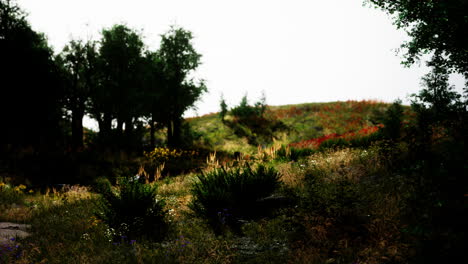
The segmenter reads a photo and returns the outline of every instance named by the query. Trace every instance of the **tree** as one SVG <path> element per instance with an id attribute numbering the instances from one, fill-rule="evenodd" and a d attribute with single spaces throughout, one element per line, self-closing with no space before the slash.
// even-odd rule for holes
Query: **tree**
<path id="1" fill-rule="evenodd" d="M 63 94 L 59 72 L 53 59 L 53 52 L 49 47 L 44 36 L 32 30 L 24 14 L 17 5 L 5 0 L 0 0 L 0 86 L 0 121 L 2 125 L 0 132 L 0 149 L 5 150 L 11 150 L 17 148 L 31 147 L 37 151 L 41 150 L 45 153 L 49 150 L 55 149 L 60 143 L 61 133 L 60 121 L 62 117 L 61 109 Z"/>
<path id="2" fill-rule="evenodd" d="M 155 148 L 155 139 L 154 135 L 156 128 L 156 124 L 162 124 L 164 119 L 161 113 L 161 109 L 164 104 L 163 102 L 164 100 L 162 92 L 163 88 L 165 84 L 165 77 L 163 71 L 163 65 L 161 60 L 157 52 L 147 52 L 145 58 L 145 62 L 144 71 L 145 69 L 144 83 L 145 97 L 143 98 L 145 107 L 144 114 L 146 117 L 150 126 L 150 144 L 151 148 Z"/>
<path id="3" fill-rule="evenodd" d="M 84 43 L 80 40 L 76 41 L 72 40 L 69 44 L 65 46 L 62 52 L 57 57 L 58 64 L 62 66 L 64 77 L 67 81 L 65 106 L 67 110 L 71 111 L 72 144 L 73 150 L 83 146 L 83 126 L 82 122 L 90 97 L 92 89 L 97 86 L 97 58 L 98 56 L 95 43 L 91 41 Z"/>
<path id="4" fill-rule="evenodd" d="M 107 136 L 105 133 L 110 131 L 111 121 L 115 118 L 117 122 L 117 136 L 118 140 L 122 139 L 124 125 L 127 138 L 128 140 L 132 135 L 134 123 L 141 114 L 141 109 L 139 106 L 139 100 L 142 95 L 143 84 L 141 79 L 143 60 L 144 45 L 140 35 L 138 33 L 124 25 L 114 25 L 112 28 L 103 30 L 102 35 L 101 46 L 99 50 L 100 55 L 102 78 L 102 84 L 96 92 L 93 104 L 95 108 L 94 114 L 100 125 L 100 131 L 103 131 L 102 136 Z"/>
<path id="5" fill-rule="evenodd" d="M 227 115 L 228 111 L 228 105 L 227 105 L 225 100 L 223 96 L 224 95 L 221 95 L 220 104 L 220 111 L 219 115 L 223 123 L 225 120 L 225 116 Z"/>
<path id="6" fill-rule="evenodd" d="M 207 91 L 206 87 L 203 80 L 197 81 L 188 77 L 200 64 L 201 55 L 196 52 L 192 44 L 192 33 L 186 30 L 172 26 L 168 32 L 162 36 L 161 45 L 158 54 L 163 66 L 163 73 L 165 77 L 165 83 L 162 88 L 164 103 L 161 107 L 161 114 L 167 127 L 167 135 L 168 145 L 175 147 L 179 147 L 181 143 L 182 116 L 185 111 L 194 106 L 194 103 L 199 100 L 202 94 Z"/>
<path id="7" fill-rule="evenodd" d="M 428 0 L 424 1 L 418 0 L 366 0 L 393 16 L 395 25 L 399 28 L 404 28 L 412 39 L 402 44 L 402 48 L 406 50 L 404 57 L 404 64 L 409 65 L 420 59 L 421 55 L 431 52 L 438 53 L 441 57 L 438 63 L 447 68 L 452 69 L 468 77 L 468 35 L 465 30 L 468 28 L 468 21 L 466 11 L 468 8 L 468 1 L 464 0 L 450 0 L 438 1 Z"/>

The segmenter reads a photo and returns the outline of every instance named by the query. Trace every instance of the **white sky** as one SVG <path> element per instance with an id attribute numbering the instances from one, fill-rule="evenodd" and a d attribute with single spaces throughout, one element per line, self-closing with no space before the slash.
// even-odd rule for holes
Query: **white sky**
<path id="1" fill-rule="evenodd" d="M 195 49 L 203 55 L 202 64 L 195 75 L 206 80 L 209 91 L 197 105 L 199 111 L 186 113 L 187 116 L 219 111 L 219 100 L 222 92 L 230 106 L 236 105 L 247 91 L 251 102 L 256 101 L 264 90 L 269 105 L 276 105 L 343 100 L 375 99 L 390 102 L 400 97 L 405 104 L 409 102 L 407 96 L 420 90 L 420 78 L 429 70 L 423 66 L 404 67 L 400 64 L 401 56 L 396 56 L 395 51 L 406 38 L 406 32 L 397 31 L 391 20 L 383 11 L 362 6 L 363 0 L 216 0 L 67 0 L 18 0 L 19 5 L 29 14 L 28 19 L 35 30 L 45 33 L 57 53 L 72 38 L 99 39 L 101 30 L 117 23 L 125 23 L 130 27 L 142 31 L 146 43 L 152 51 L 158 48 L 161 34 L 165 33 L 173 23 L 193 32 Z M 464 81 L 461 76 L 453 76 L 452 81 L 460 92 Z"/>

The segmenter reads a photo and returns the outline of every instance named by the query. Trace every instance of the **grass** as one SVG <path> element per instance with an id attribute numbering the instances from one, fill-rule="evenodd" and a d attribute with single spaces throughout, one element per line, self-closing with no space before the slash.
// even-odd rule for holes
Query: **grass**
<path id="1" fill-rule="evenodd" d="M 400 169 L 410 150 L 409 145 L 381 140 L 372 140 L 355 149 L 344 145 L 316 150 L 294 150 L 280 147 L 296 141 L 308 140 L 330 134 L 357 131 L 370 124 L 373 111 L 384 111 L 388 105 L 378 102 L 346 102 L 270 107 L 267 114 L 274 115 L 290 127 L 290 133 L 281 135 L 281 139 L 266 147 L 250 146 L 245 138 L 237 138 L 214 114 L 189 120 L 192 127 L 204 135 L 198 144 L 212 151 L 205 164 L 196 171 L 159 178 L 156 199 L 164 200 L 168 226 L 167 234 L 159 242 L 119 235 L 105 222 L 95 217 L 100 210 L 97 202 L 101 196 L 91 188 L 75 186 L 60 192 L 52 189 L 43 194 L 36 190 L 30 195 L 26 189 L 16 193 L 19 199 L 4 195 L 1 220 L 32 224 L 32 236 L 16 241 L 18 248 L 10 252 L 1 251 L 0 261 L 15 263 L 364 263 L 372 264 L 387 263 L 413 263 L 423 240 L 431 237 L 423 230 L 417 230 L 408 219 L 414 211 L 414 195 L 418 190 L 413 175 L 418 168 Z M 206 215 L 196 213 L 191 205 L 198 200 L 193 194 L 193 186 L 200 183 L 200 174 L 215 175 L 221 166 L 233 167 L 246 165 L 273 167 L 278 173 L 279 186 L 273 193 L 263 194 L 261 184 L 248 191 L 254 197 L 249 203 L 257 203 L 267 196 L 277 203 L 270 214 L 242 218 L 236 231 L 215 232 Z M 230 180 L 225 177 L 211 186 L 227 196 L 239 195 L 240 191 L 218 188 Z M 242 152 L 235 161 L 228 153 Z M 236 174 L 234 182 L 243 178 Z M 207 190 L 200 188 L 205 195 Z"/>
<path id="2" fill-rule="evenodd" d="M 282 144 L 286 145 L 292 143 L 319 137 L 330 134 L 335 133 L 341 134 L 346 132 L 355 131 L 367 126 L 372 126 L 375 121 L 373 117 L 382 113 L 388 108 L 389 104 L 375 101 L 348 101 L 346 102 L 312 103 L 295 105 L 273 106 L 269 106 L 265 114 L 267 118 L 281 120 L 287 127 L 289 131 L 278 131 L 274 134 L 276 141 L 271 145 Z M 194 130 L 201 134 L 201 138 L 195 143 L 199 145 L 208 146 L 214 150 L 230 152 L 231 153 L 238 151 L 248 154 L 252 154 L 256 152 L 257 146 L 250 146 L 246 138 L 237 137 L 234 131 L 227 126 L 223 124 L 217 114 L 210 114 L 201 117 L 191 118 L 187 120 L 192 128 Z M 230 116 L 226 117 L 229 121 Z"/>
<path id="3" fill-rule="evenodd" d="M 97 194 L 84 187 L 73 187 L 65 192 L 25 195 L 26 205 L 20 209 L 31 212 L 25 216 L 10 216 L 9 220 L 18 220 L 32 224 L 32 236 L 18 242 L 23 251 L 18 259 L 12 255 L 9 260 L 21 263 L 127 263 L 323 263 L 350 263 L 355 260 L 361 263 L 380 263 L 386 259 L 399 262 L 407 253 L 408 247 L 401 238 L 401 228 L 405 227 L 398 221 L 404 198 L 399 194 L 387 191 L 397 187 L 391 180 L 368 180 L 377 175 L 386 173 L 379 161 L 378 146 L 366 150 L 352 149 L 331 150 L 315 153 L 296 162 L 269 161 L 280 173 L 280 179 L 289 190 L 303 199 L 295 205 L 281 209 L 271 216 L 243 222 L 240 233 L 228 233 L 220 237 L 214 233 L 203 217 L 195 217 L 189 206 L 192 199 L 190 188 L 196 179 L 196 174 L 182 175 L 160 181 L 158 195 L 166 201 L 170 228 L 164 240 L 159 242 L 132 240 L 122 237 L 116 241 L 110 228 L 103 222 L 95 218 Z M 367 196 L 351 210 L 343 210 L 347 204 L 340 203 L 338 185 L 343 179 L 350 183 L 345 187 L 352 195 L 346 199 L 356 199 L 360 196 Z M 312 176 L 318 178 L 312 186 L 309 181 Z M 353 230 L 352 226 L 357 223 L 362 230 Z M 330 209 L 321 212 L 320 204 Z M 312 200 L 311 187 L 317 191 Z"/>

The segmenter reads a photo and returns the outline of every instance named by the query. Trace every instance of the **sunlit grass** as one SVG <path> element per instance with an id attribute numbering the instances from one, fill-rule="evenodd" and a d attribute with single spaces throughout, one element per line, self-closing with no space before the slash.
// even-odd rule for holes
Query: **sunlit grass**
<path id="1" fill-rule="evenodd" d="M 260 159 L 255 154 L 248 158 L 254 164 L 267 164 L 275 167 L 279 173 L 282 186 L 278 193 L 279 197 L 290 197 L 295 203 L 278 209 L 270 216 L 243 222 L 239 233 L 228 232 L 220 236 L 216 235 L 203 217 L 197 217 L 188 206 L 193 199 L 190 190 L 197 178 L 197 173 L 193 173 L 163 178 L 153 183 L 158 185 L 157 199 L 163 199 L 168 213 L 169 230 L 165 238 L 159 242 L 133 240 L 123 237 L 116 241 L 109 227 L 95 216 L 100 211 L 96 201 L 100 196 L 87 187 L 73 186 L 61 191 L 51 188 L 42 193 L 38 191 L 26 195 L 21 207 L 6 209 L 7 216 L 2 214 L 3 220 L 32 224 L 31 236 L 17 241 L 23 251 L 16 263 L 130 263 L 354 263 L 380 263 L 404 261 L 411 247 L 403 238 L 401 231 L 404 226 L 401 220 L 407 194 L 410 190 L 405 188 L 404 180 L 388 173 L 385 161 L 380 154 L 382 146 L 376 145 L 366 149 L 355 149 L 347 148 L 318 152 L 295 161 L 281 161 L 267 155 Z M 347 192 L 342 195 L 340 189 Z"/>

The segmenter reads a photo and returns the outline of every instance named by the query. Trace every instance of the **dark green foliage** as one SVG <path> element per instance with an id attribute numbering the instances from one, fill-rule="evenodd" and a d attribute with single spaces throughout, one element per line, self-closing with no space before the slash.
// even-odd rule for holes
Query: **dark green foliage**
<path id="1" fill-rule="evenodd" d="M 102 38 L 99 49 L 100 59 L 100 69 L 102 76 L 102 83 L 94 94 L 93 103 L 93 115 L 98 121 L 100 125 L 101 138 L 107 136 L 111 124 L 105 119 L 110 117 L 117 120 L 116 139 L 121 147 L 127 147 L 134 132 L 134 123 L 136 119 L 142 115 L 142 110 L 143 104 L 134 103 L 144 99 L 142 75 L 144 62 L 143 56 L 144 46 L 141 35 L 136 31 L 131 29 L 124 25 L 115 25 L 110 28 L 102 30 Z M 125 125 L 125 137 L 123 128 Z"/>
<path id="2" fill-rule="evenodd" d="M 267 106 L 265 96 L 263 94 L 261 99 L 253 105 L 249 105 L 246 94 L 242 99 L 239 105 L 231 109 L 230 113 L 234 119 L 231 121 L 224 120 L 224 124 L 231 128 L 237 136 L 247 138 L 250 145 L 268 145 L 273 141 L 275 132 L 287 130 L 287 126 L 282 122 L 273 117 L 266 117 L 265 113 Z"/>
<path id="3" fill-rule="evenodd" d="M 240 122 L 243 123 L 248 122 L 248 120 L 256 117 L 259 118 L 263 117 L 263 115 L 266 109 L 266 106 L 264 97 L 253 106 L 249 105 L 248 102 L 247 95 L 245 95 L 242 99 L 239 105 L 231 109 L 230 114 Z"/>
<path id="4" fill-rule="evenodd" d="M 338 218 L 360 213 L 358 211 L 363 201 L 363 194 L 358 190 L 359 186 L 343 177 L 333 181 L 325 180 L 323 176 L 319 174 L 315 175 L 312 170 L 306 175 L 307 199 L 308 206 L 316 213 Z"/>
<path id="5" fill-rule="evenodd" d="M 311 155 L 315 152 L 313 149 L 307 148 L 298 148 L 290 147 L 288 150 L 286 147 L 282 146 L 276 153 L 276 158 L 277 160 L 286 161 L 297 161 L 301 158 L 306 157 Z"/>
<path id="6" fill-rule="evenodd" d="M 401 129 L 403 118 L 403 108 L 400 100 L 397 100 L 387 109 L 380 122 L 385 126 L 378 131 L 387 139 L 394 140 L 398 140 L 401 135 Z"/>
<path id="7" fill-rule="evenodd" d="M 194 48 L 192 42 L 192 33 L 182 28 L 178 28 L 173 26 L 167 33 L 162 36 L 161 45 L 158 52 L 158 56 L 162 64 L 162 72 L 164 75 L 164 84 L 161 88 L 164 100 L 161 101 L 160 112 L 161 121 L 167 126 L 167 137 L 168 145 L 172 147 L 180 147 L 181 143 L 182 116 L 186 110 L 194 106 L 194 103 L 200 99 L 201 95 L 208 90 L 203 80 L 197 81 L 188 77 L 201 63 L 201 56 Z"/>
<path id="8" fill-rule="evenodd" d="M 410 208 L 407 213 L 408 231 L 419 242 L 416 262 L 420 263 L 439 262 L 453 262 L 458 254 L 464 251 L 460 245 L 466 245 L 467 230 L 462 225 L 468 221 L 467 216 L 466 196 L 468 183 L 468 157 L 467 138 L 468 130 L 466 125 L 467 115 L 466 101 L 448 84 L 448 76 L 449 72 L 440 60 L 440 55 L 435 54 L 431 63 L 433 70 L 423 78 L 424 89 L 418 94 L 413 96 L 412 108 L 416 115 L 415 121 L 405 128 L 404 137 L 400 140 L 410 146 L 405 160 L 400 160 L 392 170 L 405 175 L 414 189 L 408 203 Z M 399 159 L 396 155 L 393 159 Z"/>
<path id="9" fill-rule="evenodd" d="M 34 31 L 27 21 L 25 13 L 12 1 L 0 0 L 0 79 L 1 83 L 0 96 L 0 121 L 3 125 L 0 131 L 0 155 L 9 151 L 13 152 L 26 147 L 31 147 L 41 155 L 50 151 L 55 151 L 60 144 L 62 138 L 60 123 L 62 113 L 61 102 L 63 98 L 63 91 L 61 84 L 59 71 L 53 59 L 53 52 L 49 47 L 44 35 Z"/>
<path id="10" fill-rule="evenodd" d="M 392 0 L 365 0 L 381 8 L 388 13 L 393 16 L 394 23 L 397 27 L 406 29 L 411 39 L 401 46 L 406 50 L 404 64 L 410 65 L 419 60 L 421 55 L 427 54 L 431 51 L 440 54 L 444 54 L 443 59 L 438 62 L 441 67 L 453 69 L 468 77 L 468 34 L 466 34 L 466 28 L 468 28 L 468 21 L 466 18 L 466 10 L 468 10 L 468 1 L 460 0 L 431 1 L 409 0 L 396 1 Z"/>
<path id="11" fill-rule="evenodd" d="M 3 210 L 3 206 L 10 206 L 14 204 L 18 205 L 23 204 L 25 196 L 25 195 L 22 190 L 16 189 L 12 187 L 5 185 L 4 186 L 0 186 L 0 210 Z"/>
<path id="12" fill-rule="evenodd" d="M 89 41 L 85 43 L 80 40 L 73 40 L 66 45 L 62 51 L 56 58 L 56 62 L 62 70 L 62 76 L 65 86 L 65 101 L 64 99 L 65 108 L 71 112 L 71 130 L 72 136 L 71 145 L 75 150 L 83 147 L 83 118 L 89 107 L 89 102 L 92 90 L 97 86 L 98 80 L 98 71 L 97 67 L 98 55 L 95 42 Z"/>
<path id="13" fill-rule="evenodd" d="M 335 148 L 350 147 L 350 143 L 348 140 L 341 138 L 331 138 L 333 139 L 329 139 L 321 143 L 319 147 L 319 150 L 323 150 L 331 148 Z"/>
<path id="14" fill-rule="evenodd" d="M 273 168 L 260 165 L 254 170 L 249 166 L 242 168 L 229 169 L 225 168 L 216 169 L 206 174 L 198 175 L 198 180 L 192 187 L 193 200 L 190 206 L 193 211 L 198 215 L 206 218 L 209 222 L 216 232 L 220 232 L 226 226 L 237 227 L 239 218 L 249 218 L 259 216 L 258 200 L 266 197 L 272 194 L 280 185 L 279 176 L 278 172 Z"/>
<path id="15" fill-rule="evenodd" d="M 372 134 L 365 136 L 358 137 L 350 139 L 338 138 L 334 138 L 326 140 L 320 144 L 319 149 L 319 151 L 323 151 L 328 149 L 347 148 L 347 147 L 354 148 L 365 148 L 370 147 L 373 143 L 381 140 L 384 139 L 381 133 L 372 133 Z"/>
<path id="16" fill-rule="evenodd" d="M 162 239 L 165 234 L 167 227 L 166 218 L 166 212 L 164 208 L 164 200 L 157 200 L 157 186 L 153 185 L 140 183 L 136 180 L 122 179 L 116 191 L 106 184 L 100 184 L 99 187 L 102 191 L 102 197 L 100 205 L 102 212 L 96 215 L 116 231 L 115 236 L 126 236 L 127 238 L 138 239 L 143 238 L 151 240 L 157 240 Z"/>
<path id="17" fill-rule="evenodd" d="M 222 95 L 220 102 L 220 110 L 219 115 L 221 119 L 222 122 L 224 122 L 225 118 L 226 114 L 227 116 L 228 111 L 228 107 L 223 96 Z"/>

